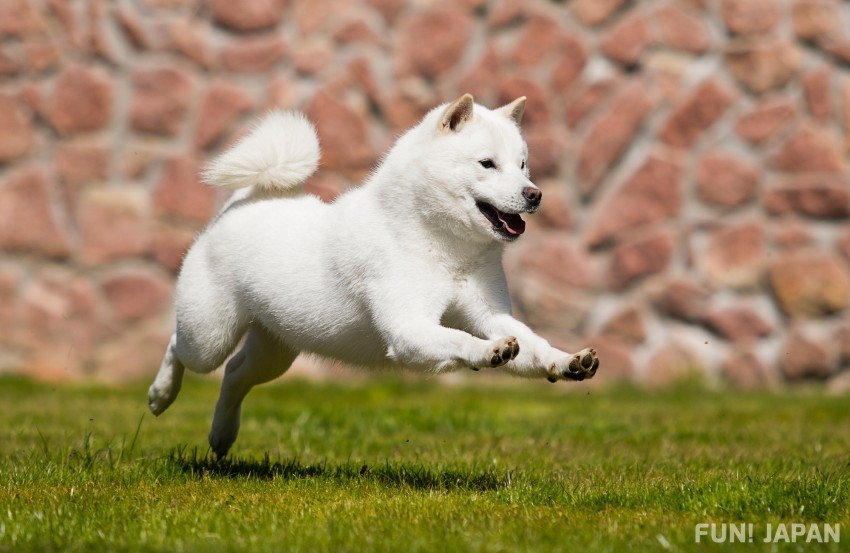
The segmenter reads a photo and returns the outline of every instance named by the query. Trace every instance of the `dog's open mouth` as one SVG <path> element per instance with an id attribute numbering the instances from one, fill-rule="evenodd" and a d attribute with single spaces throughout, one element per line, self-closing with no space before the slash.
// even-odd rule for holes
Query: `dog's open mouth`
<path id="1" fill-rule="evenodd" d="M 490 204 L 483 202 L 476 202 L 477 207 L 493 226 L 493 230 L 503 238 L 511 240 L 515 239 L 525 231 L 525 223 L 519 214 L 503 213 Z"/>

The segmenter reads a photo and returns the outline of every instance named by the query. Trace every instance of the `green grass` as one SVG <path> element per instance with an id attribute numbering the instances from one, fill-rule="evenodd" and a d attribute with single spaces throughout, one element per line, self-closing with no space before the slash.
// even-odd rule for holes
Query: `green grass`
<path id="1" fill-rule="evenodd" d="M 0 380 L 0 551 L 373 551 L 842 551 L 850 544 L 850 411 L 849 399 L 802 392 L 771 395 L 710 392 L 690 387 L 653 394 L 626 389 L 594 390 L 511 381 L 509 385 L 444 387 L 432 381 L 387 379 L 350 385 L 314 384 L 289 379 L 254 390 L 246 402 L 241 433 L 230 458 L 218 464 L 209 458 L 205 438 L 217 392 L 215 379 L 189 378 L 178 401 L 157 420 L 145 412 L 145 387 L 52 386 L 13 379 Z M 844 544 L 780 544 L 775 548 L 760 542 L 766 523 L 840 523 Z M 694 543 L 694 526 L 702 522 L 755 523 L 756 544 Z"/>

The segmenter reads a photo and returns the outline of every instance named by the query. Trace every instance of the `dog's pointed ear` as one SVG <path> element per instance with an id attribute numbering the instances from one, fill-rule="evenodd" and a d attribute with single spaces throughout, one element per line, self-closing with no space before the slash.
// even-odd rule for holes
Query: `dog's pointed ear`
<path id="1" fill-rule="evenodd" d="M 473 114 L 473 106 L 474 104 L 472 95 L 467 93 L 451 104 L 446 108 L 441 116 L 439 124 L 439 130 L 446 132 L 458 131 L 464 124 L 472 118 Z"/>
<path id="2" fill-rule="evenodd" d="M 512 119 L 518 127 L 521 123 L 521 122 L 525 109 L 527 97 L 525 96 L 521 96 L 508 104 L 497 109 L 496 111 Z"/>

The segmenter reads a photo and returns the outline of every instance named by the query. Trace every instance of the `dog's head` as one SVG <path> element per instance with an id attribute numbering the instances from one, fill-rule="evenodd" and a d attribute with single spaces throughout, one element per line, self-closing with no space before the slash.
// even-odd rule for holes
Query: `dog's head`
<path id="1" fill-rule="evenodd" d="M 467 94 L 450 104 L 438 107 L 427 116 L 419 126 L 419 169 L 425 173 L 426 194 L 441 205 L 433 211 L 440 211 L 447 223 L 459 224 L 463 231 L 472 233 L 471 238 L 482 238 L 504 242 L 515 241 L 524 231 L 526 226 L 520 214 L 536 212 L 540 205 L 543 192 L 529 180 L 528 150 L 519 128 L 526 100 L 524 96 L 498 109 L 491 110 L 474 103 L 471 95 Z"/>

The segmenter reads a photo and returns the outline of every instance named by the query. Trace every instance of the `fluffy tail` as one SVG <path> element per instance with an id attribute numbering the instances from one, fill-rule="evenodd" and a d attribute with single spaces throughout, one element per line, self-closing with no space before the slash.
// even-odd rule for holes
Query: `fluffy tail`
<path id="1" fill-rule="evenodd" d="M 317 168 L 320 156 L 319 141 L 314 127 L 302 114 L 295 112 L 275 111 L 264 117 L 249 133 L 230 149 L 212 161 L 201 175 L 206 184 L 233 189 L 254 186 L 265 192 L 287 192 L 301 185 Z"/>

